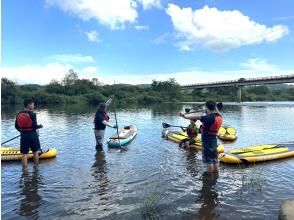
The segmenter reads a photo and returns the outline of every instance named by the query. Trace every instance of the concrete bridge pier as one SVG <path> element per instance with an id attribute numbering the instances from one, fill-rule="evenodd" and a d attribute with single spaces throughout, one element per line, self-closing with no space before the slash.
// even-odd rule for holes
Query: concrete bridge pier
<path id="1" fill-rule="evenodd" d="M 242 90 L 243 86 L 238 86 L 237 89 L 238 87 L 237 96 L 237 100 L 238 102 L 242 102 Z"/>

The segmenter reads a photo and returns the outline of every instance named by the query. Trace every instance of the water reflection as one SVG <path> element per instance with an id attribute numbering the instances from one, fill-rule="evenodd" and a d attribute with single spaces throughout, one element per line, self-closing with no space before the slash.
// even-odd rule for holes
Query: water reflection
<path id="1" fill-rule="evenodd" d="M 20 182 L 21 196 L 25 197 L 20 200 L 20 204 L 19 213 L 22 216 L 31 217 L 34 219 L 38 219 L 39 217 L 39 211 L 38 211 L 41 204 L 42 197 L 41 197 L 38 192 L 40 183 L 41 185 L 42 176 L 40 175 L 38 167 L 34 166 L 33 173 L 32 171 L 31 175 L 28 169 L 23 170 L 20 180 Z"/>
<path id="2" fill-rule="evenodd" d="M 216 213 L 214 209 L 218 206 L 219 203 L 218 198 L 218 193 L 216 190 L 216 185 L 218 177 L 218 173 L 212 173 L 204 172 L 201 178 L 202 182 L 202 187 L 200 191 L 199 192 L 199 196 L 196 202 L 197 203 L 201 203 L 201 206 L 199 211 L 198 214 L 199 219 L 206 219 L 208 220 L 215 219 L 220 216 L 218 215 L 220 214 Z"/>
<path id="3" fill-rule="evenodd" d="M 96 152 L 95 157 L 95 161 L 92 167 L 92 176 L 94 177 L 95 181 L 98 195 L 102 197 L 100 198 L 101 200 L 103 196 L 107 194 L 107 189 L 109 181 L 108 178 L 108 172 L 107 163 L 105 157 L 105 152 Z M 107 196 L 103 199 L 107 200 Z"/>
<path id="4" fill-rule="evenodd" d="M 187 159 L 186 162 L 186 168 L 188 172 L 189 172 L 192 177 L 194 177 L 198 175 L 199 171 L 199 161 L 197 159 L 197 154 L 199 153 L 198 151 L 193 149 L 189 149 L 186 154 Z"/>

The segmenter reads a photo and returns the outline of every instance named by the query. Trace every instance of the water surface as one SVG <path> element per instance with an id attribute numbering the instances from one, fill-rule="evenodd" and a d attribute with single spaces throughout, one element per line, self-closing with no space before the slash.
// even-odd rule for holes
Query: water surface
<path id="1" fill-rule="evenodd" d="M 95 149 L 95 139 L 93 133 L 93 119 L 96 108 L 89 106 L 64 106 L 41 108 L 37 109 L 39 123 L 43 124 L 44 128 L 40 130 L 40 141 L 44 148 L 58 148 L 58 155 L 56 159 L 43 160 L 36 169 L 31 162 L 27 172 L 22 172 L 20 162 L 2 163 L 1 173 L 2 195 L 2 219 L 140 219 L 144 218 L 177 219 L 277 219 L 279 207 L 283 199 L 294 199 L 294 159 L 286 159 L 247 167 L 220 165 L 220 176 L 205 175 L 200 152 L 180 149 L 173 143 L 161 138 L 162 122 L 181 125 L 185 125 L 189 122 L 177 116 L 178 112 L 192 104 L 182 105 L 159 105 L 150 107 L 126 109 L 122 108 L 117 112 L 120 125 L 135 124 L 138 129 L 138 135 L 124 151 L 105 148 L 105 154 L 96 154 Z M 294 121 L 292 117 L 294 110 L 294 102 L 285 103 L 260 103 L 226 104 L 223 113 L 224 123 L 236 127 L 239 137 L 235 143 L 225 145 L 226 150 L 250 145 L 294 141 Z M 3 141 L 19 134 L 14 128 L 15 113 L 20 109 L 3 107 L 1 117 L 1 136 Z M 155 209 L 146 210 L 155 194 L 160 199 Z M 9 143 L 9 146 L 18 146 L 19 139 Z M 114 130 L 107 128 L 106 137 L 112 135 Z M 109 113 L 113 122 L 113 112 Z"/>

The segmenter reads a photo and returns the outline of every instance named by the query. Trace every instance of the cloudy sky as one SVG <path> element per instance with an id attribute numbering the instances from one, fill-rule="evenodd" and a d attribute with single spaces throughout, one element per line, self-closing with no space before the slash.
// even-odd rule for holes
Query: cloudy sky
<path id="1" fill-rule="evenodd" d="M 294 0 L 288 0 L 183 0 L 174 1 L 164 0 L 20 0 L 2 0 L 2 75 L 21 83 L 34 83 L 45 84 L 54 79 L 60 80 L 71 67 L 79 73 L 80 78 L 91 78 L 96 77 L 104 83 L 129 83 L 133 84 L 150 83 L 152 79 L 163 80 L 173 77 L 181 84 L 231 79 L 236 79 L 242 77 L 253 77 L 294 73 L 294 10 Z"/>

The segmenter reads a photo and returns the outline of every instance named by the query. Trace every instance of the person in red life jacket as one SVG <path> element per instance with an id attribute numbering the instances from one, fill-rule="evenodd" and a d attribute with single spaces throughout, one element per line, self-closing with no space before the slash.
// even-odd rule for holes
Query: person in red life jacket
<path id="1" fill-rule="evenodd" d="M 94 130 L 96 141 L 96 150 L 99 151 L 103 151 L 103 143 L 106 126 L 113 128 L 117 128 L 116 126 L 109 124 L 109 119 L 110 119 L 107 113 L 107 107 L 106 103 L 100 103 L 97 111 L 95 115 L 94 123 L 95 127 Z"/>
<path id="2" fill-rule="evenodd" d="M 187 132 L 188 138 L 184 140 L 179 143 L 179 147 L 183 147 L 184 144 L 184 148 L 190 148 L 188 147 L 196 142 L 195 139 L 197 137 L 199 129 L 197 125 L 196 126 L 196 121 L 194 120 L 190 120 L 190 123 L 186 129 L 182 128 L 182 130 Z"/>
<path id="3" fill-rule="evenodd" d="M 43 127 L 43 125 L 42 124 L 38 125 L 37 122 L 37 118 L 35 113 L 33 112 L 34 108 L 34 103 L 32 99 L 25 99 L 24 102 L 24 110 L 18 113 L 16 117 L 15 124 L 15 128 L 21 133 L 20 146 L 20 151 L 22 154 L 22 164 L 25 169 L 27 166 L 27 156 L 29 152 L 30 148 L 34 155 L 34 163 L 37 164 L 39 163 L 39 156 L 38 152 L 40 149 L 40 144 L 38 135 L 36 130 Z"/>
<path id="4" fill-rule="evenodd" d="M 218 165 L 217 142 L 217 135 L 218 131 L 221 126 L 222 122 L 222 117 L 219 112 L 216 105 L 216 102 L 212 101 L 208 101 L 205 103 L 206 111 L 206 115 L 202 116 L 198 115 L 187 115 L 180 113 L 180 116 L 187 119 L 198 120 L 202 122 L 201 128 L 202 140 L 202 158 L 203 162 L 207 165 L 207 171 L 210 172 L 218 172 Z"/>

